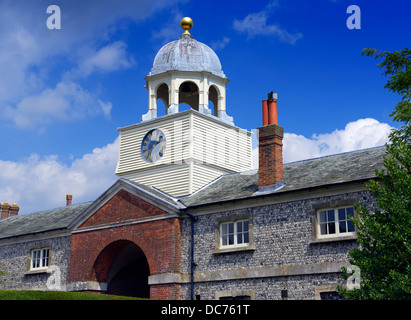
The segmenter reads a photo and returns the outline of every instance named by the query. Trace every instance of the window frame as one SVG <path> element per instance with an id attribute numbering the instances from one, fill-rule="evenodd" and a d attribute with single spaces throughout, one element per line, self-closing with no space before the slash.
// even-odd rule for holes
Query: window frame
<path id="1" fill-rule="evenodd" d="M 231 248 L 246 247 L 250 246 L 250 223 L 249 219 L 240 219 L 232 221 L 224 221 L 219 224 L 219 247 L 222 249 Z M 233 235 L 233 244 L 223 244 L 223 236 L 228 236 Z M 242 222 L 242 230 L 238 232 L 238 224 Z M 244 222 L 247 222 L 247 232 L 244 231 Z M 233 226 L 233 230 L 231 233 L 229 230 L 229 226 L 231 223 Z M 227 231 L 229 232 L 224 233 L 222 228 L 227 225 Z M 242 242 L 238 244 L 239 235 L 241 234 Z M 247 234 L 248 241 L 244 242 L 245 234 Z M 226 239 L 229 240 L 229 238 Z"/>
<path id="2" fill-rule="evenodd" d="M 253 213 L 251 212 L 244 213 L 227 216 L 222 216 L 214 220 L 214 223 L 215 249 L 210 252 L 213 254 L 222 254 L 236 252 L 254 251 L 256 248 L 254 243 L 253 224 Z M 228 245 L 222 246 L 221 235 L 221 225 L 225 223 L 244 221 L 246 220 L 248 221 L 248 238 L 249 242 L 244 244 L 236 245 Z"/>
<path id="3" fill-rule="evenodd" d="M 352 207 L 352 214 L 349 215 L 355 218 L 356 214 L 355 207 L 352 205 L 346 205 L 344 206 L 332 207 L 318 208 L 316 211 L 316 231 L 317 239 L 328 239 L 344 237 L 352 237 L 356 235 L 356 231 L 354 223 L 352 226 L 355 229 L 352 231 L 348 231 L 349 226 L 348 227 L 349 219 L 347 209 Z M 347 231 L 340 231 L 340 222 L 345 222 L 346 229 Z M 345 219 L 340 219 L 340 214 L 339 210 L 345 209 Z M 334 233 L 329 233 L 329 226 L 330 222 L 334 224 Z M 326 226 L 327 234 L 321 234 L 322 225 Z M 329 219 L 330 215 L 330 211 L 333 211 L 333 220 Z M 325 213 L 325 220 L 321 218 L 322 213 Z"/>
<path id="4" fill-rule="evenodd" d="M 50 265 L 51 253 L 51 248 L 49 247 L 45 247 L 41 248 L 37 248 L 31 249 L 30 254 L 30 262 L 29 271 L 32 271 L 47 270 Z M 36 266 L 34 265 L 34 261 L 37 261 Z M 33 256 L 36 255 L 36 257 Z"/>

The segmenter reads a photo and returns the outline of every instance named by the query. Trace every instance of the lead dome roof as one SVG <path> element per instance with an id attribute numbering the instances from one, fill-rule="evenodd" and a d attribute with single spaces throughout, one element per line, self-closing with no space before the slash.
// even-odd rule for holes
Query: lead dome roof
<path id="1" fill-rule="evenodd" d="M 154 59 L 153 66 L 148 76 L 151 76 L 172 70 L 185 71 L 206 71 L 220 77 L 226 78 L 221 66 L 220 60 L 214 51 L 206 45 L 196 40 L 191 35 L 188 34 L 180 36 L 180 39 L 169 43 L 163 46 L 159 51 Z"/>

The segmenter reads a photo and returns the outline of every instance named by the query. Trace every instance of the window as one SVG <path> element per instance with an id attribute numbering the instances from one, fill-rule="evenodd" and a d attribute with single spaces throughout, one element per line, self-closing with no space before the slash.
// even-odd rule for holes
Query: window
<path id="1" fill-rule="evenodd" d="M 347 298 L 346 298 L 338 292 L 336 291 L 332 291 L 330 292 L 321 292 L 320 295 L 320 300 L 347 300 Z"/>
<path id="2" fill-rule="evenodd" d="M 343 207 L 341 208 L 337 208 L 323 209 L 318 211 L 317 221 L 319 226 L 318 231 L 318 238 L 341 236 L 354 234 L 355 230 L 354 225 L 350 218 L 354 216 L 354 207 Z"/>
<path id="3" fill-rule="evenodd" d="M 221 244 L 220 242 L 221 247 L 232 246 L 236 246 L 249 245 L 249 220 L 240 220 L 242 221 L 229 222 L 221 223 L 220 228 L 220 236 Z"/>
<path id="4" fill-rule="evenodd" d="M 219 300 L 252 300 L 251 297 L 252 296 L 245 295 L 243 296 L 228 296 L 220 297 Z"/>
<path id="5" fill-rule="evenodd" d="M 252 213 L 244 213 L 229 217 L 221 217 L 215 220 L 215 249 L 211 251 L 214 254 L 223 254 L 231 252 L 239 252 L 252 251 L 256 249 L 254 242 L 253 231 L 253 217 Z"/>
<path id="6" fill-rule="evenodd" d="M 42 269 L 49 267 L 50 249 L 46 248 L 42 248 L 44 249 L 35 249 L 31 251 L 31 263 L 30 268 L 31 270 Z"/>
<path id="7" fill-rule="evenodd" d="M 346 300 L 346 298 L 338 293 L 338 292 L 335 286 L 318 286 L 320 287 L 315 287 L 315 300 Z"/>
<path id="8" fill-rule="evenodd" d="M 215 299 L 218 300 L 255 300 L 255 294 L 254 290 L 243 290 L 233 289 L 235 290 L 221 291 L 216 291 L 215 294 Z"/>

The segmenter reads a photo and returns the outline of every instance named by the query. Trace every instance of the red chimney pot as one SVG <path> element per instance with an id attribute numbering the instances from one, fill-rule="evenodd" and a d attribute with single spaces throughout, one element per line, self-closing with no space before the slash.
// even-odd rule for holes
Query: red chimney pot
<path id="1" fill-rule="evenodd" d="M 269 124 L 269 113 L 268 104 L 268 100 L 263 100 L 262 102 L 263 118 L 263 126 L 265 126 Z"/>

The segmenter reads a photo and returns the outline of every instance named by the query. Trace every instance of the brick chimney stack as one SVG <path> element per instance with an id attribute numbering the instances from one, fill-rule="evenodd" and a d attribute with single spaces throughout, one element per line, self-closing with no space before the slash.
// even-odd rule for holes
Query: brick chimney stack
<path id="1" fill-rule="evenodd" d="M 9 201 L 5 201 L 3 205 L 0 204 L 1 212 L 0 221 L 10 217 L 18 215 L 19 209 L 19 205 L 18 207 L 16 203 L 13 203 L 12 207 L 8 202 Z"/>
<path id="2" fill-rule="evenodd" d="M 9 215 L 10 217 L 15 216 L 17 216 L 19 211 L 19 206 L 14 202 L 12 206 L 10 207 L 9 211 Z"/>
<path id="3" fill-rule="evenodd" d="M 263 126 L 258 129 L 259 137 L 259 169 L 258 173 L 259 179 L 259 188 L 261 191 L 265 189 L 277 188 L 283 185 L 283 156 L 282 151 L 283 129 L 282 127 L 278 125 L 277 106 L 277 93 L 272 92 L 268 94 L 268 99 L 262 101 L 263 113 Z"/>
<path id="4" fill-rule="evenodd" d="M 72 198 L 73 198 L 72 194 L 67 194 L 66 197 L 66 206 L 71 206 L 72 204 Z"/>
<path id="5" fill-rule="evenodd" d="M 5 219 L 9 217 L 9 212 L 10 204 L 9 206 L 8 201 L 5 201 L 3 205 L 1 207 L 1 212 L 0 221 Z"/>

